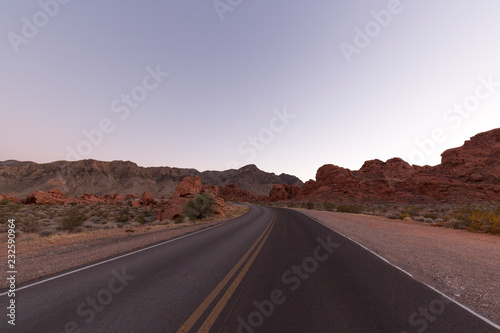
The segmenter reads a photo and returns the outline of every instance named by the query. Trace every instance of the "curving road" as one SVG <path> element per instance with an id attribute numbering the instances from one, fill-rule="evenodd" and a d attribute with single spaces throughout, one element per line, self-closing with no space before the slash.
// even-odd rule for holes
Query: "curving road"
<path id="1" fill-rule="evenodd" d="M 296 211 L 254 206 L 249 214 L 232 221 L 179 238 L 46 279 L 22 286 L 16 292 L 17 315 L 15 327 L 9 325 L 4 313 L 0 325 L 0 332 L 237 332 L 243 333 L 264 332 L 455 332 L 499 332 L 497 326 L 482 319 L 442 295 L 418 282 L 369 251 Z M 8 300 L 4 289 L 0 295 L 0 306 L 5 314 Z"/>

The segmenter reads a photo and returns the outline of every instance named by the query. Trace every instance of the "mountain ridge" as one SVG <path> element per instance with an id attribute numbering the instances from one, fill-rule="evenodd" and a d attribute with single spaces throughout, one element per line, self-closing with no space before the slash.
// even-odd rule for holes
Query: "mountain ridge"
<path id="1" fill-rule="evenodd" d="M 191 168 L 161 167 L 142 167 L 131 161 L 114 161 L 108 162 L 88 159 L 73 162 L 67 161 L 56 161 L 48 163 L 41 163 L 11 160 L 0 161 L 0 193 L 7 193 L 19 197 L 27 195 L 37 191 L 48 191 L 56 188 L 69 196 L 80 196 L 87 193 L 102 195 L 112 193 L 140 195 L 146 190 L 150 192 L 157 197 L 171 197 L 181 179 L 187 176 L 199 176 L 205 184 L 220 186 L 236 183 L 240 189 L 259 195 L 267 195 L 275 183 L 283 183 L 302 186 L 302 181 L 295 176 L 284 174 L 278 175 L 260 170 L 257 166 L 251 164 L 238 169 L 233 169 L 222 171 L 200 171 Z"/>

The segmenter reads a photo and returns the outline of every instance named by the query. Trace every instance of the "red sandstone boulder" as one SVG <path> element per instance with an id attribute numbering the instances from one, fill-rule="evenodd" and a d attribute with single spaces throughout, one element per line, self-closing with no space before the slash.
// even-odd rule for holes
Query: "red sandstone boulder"
<path id="1" fill-rule="evenodd" d="M 130 194 L 127 194 L 125 197 L 125 201 L 137 199 L 138 197 L 134 195 Z"/>
<path id="2" fill-rule="evenodd" d="M 67 196 L 59 190 L 51 190 L 48 192 L 38 191 L 30 195 L 28 195 L 25 201 L 28 204 L 35 204 L 39 205 L 50 204 L 65 204 L 68 200 Z"/>
<path id="3" fill-rule="evenodd" d="M 297 199 L 301 196 L 302 192 L 302 189 L 297 185 L 278 184 L 274 185 L 270 192 L 269 197 L 269 201 L 279 201 L 286 200 Z"/>
<path id="4" fill-rule="evenodd" d="M 144 191 L 139 202 L 142 205 L 153 205 L 157 202 L 156 201 L 154 197 L 153 194 L 147 191 Z"/>
<path id="5" fill-rule="evenodd" d="M 8 202 L 13 203 L 17 203 L 21 202 L 21 199 L 17 198 L 17 197 L 6 194 L 1 194 L 0 192 L 0 201 L 2 201 L 6 200 Z"/>
<path id="6" fill-rule="evenodd" d="M 187 197 L 195 195 L 201 192 L 202 188 L 201 178 L 197 177 L 187 176 L 189 177 L 184 177 L 178 185 L 178 186 L 174 195 L 174 197 Z"/>
<path id="7" fill-rule="evenodd" d="M 242 202 L 253 201 L 257 200 L 256 196 L 253 194 L 245 190 L 240 190 L 236 184 L 229 184 L 225 186 L 219 186 L 218 189 L 218 195 L 228 201 L 238 201 Z"/>
<path id="8" fill-rule="evenodd" d="M 226 210 L 225 206 L 226 206 L 224 199 L 220 197 L 214 197 L 214 209 L 213 211 L 214 215 L 220 216 L 223 217 L 226 215 Z"/>
<path id="9" fill-rule="evenodd" d="M 85 204 L 91 204 L 102 203 L 106 203 L 106 200 L 102 197 L 98 196 L 94 194 L 83 194 L 80 199 L 80 203 Z"/>
<path id="10" fill-rule="evenodd" d="M 183 197 L 174 197 L 169 200 L 163 205 L 161 209 L 157 214 L 156 218 L 161 221 L 166 220 L 174 220 L 182 216 L 182 209 L 187 203 L 190 199 Z"/>
<path id="11" fill-rule="evenodd" d="M 215 197 L 219 196 L 218 195 L 219 189 L 217 186 L 211 185 L 204 185 L 202 188 L 201 193 L 210 193 Z"/>
<path id="12" fill-rule="evenodd" d="M 125 200 L 124 199 L 120 194 L 107 194 L 103 196 L 103 198 L 106 203 L 121 203 Z"/>

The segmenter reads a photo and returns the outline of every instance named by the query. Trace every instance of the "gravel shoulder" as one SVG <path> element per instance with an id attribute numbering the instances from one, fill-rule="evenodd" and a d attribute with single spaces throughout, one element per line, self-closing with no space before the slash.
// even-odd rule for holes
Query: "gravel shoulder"
<path id="1" fill-rule="evenodd" d="M 500 237 L 487 234 L 476 234 L 465 231 L 433 227 L 419 222 L 394 220 L 372 216 L 331 212 L 296 209 L 301 212 L 316 219 L 336 231 L 361 244 L 413 275 L 415 279 L 434 287 L 451 298 L 465 305 L 474 311 L 500 325 Z"/>
<path id="2" fill-rule="evenodd" d="M 98 261 L 178 237 L 226 222 L 231 219 L 242 215 L 247 212 L 248 208 L 241 208 L 235 215 L 228 219 L 192 224 L 145 226 L 135 227 L 133 232 L 121 229 L 94 230 L 80 233 L 68 234 L 60 236 L 44 237 L 26 241 L 20 240 L 16 242 L 16 262 L 17 270 L 16 281 L 17 285 L 82 266 Z M 7 255 L 7 245 L 0 250 L 1 267 L 6 269 Z M 7 244 L 7 236 L 4 232 L 0 237 L 0 244 Z M 3 278 L 0 282 L 0 289 L 6 288 L 8 284 Z"/>

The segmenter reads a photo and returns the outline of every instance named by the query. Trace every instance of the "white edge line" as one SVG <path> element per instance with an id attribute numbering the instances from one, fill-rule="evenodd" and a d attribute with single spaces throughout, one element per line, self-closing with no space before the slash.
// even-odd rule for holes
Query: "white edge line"
<path id="1" fill-rule="evenodd" d="M 356 244 L 360 246 L 392 266 L 406 274 L 416 281 L 426 286 L 467 311 L 495 328 L 500 330 L 500 325 L 493 322 L 487 318 L 477 313 L 473 310 L 453 299 L 448 296 L 434 287 L 427 284 L 414 278 L 410 273 L 390 262 L 390 261 L 371 250 L 365 246 L 354 240 L 335 230 L 329 226 L 315 218 L 303 212 L 296 210 L 294 210 L 322 225 L 338 234 Z"/>
<path id="2" fill-rule="evenodd" d="M 174 238 L 160 243 L 137 250 L 115 257 L 102 261 L 71 271 L 48 278 L 19 288 L 16 288 L 15 291 L 19 291 L 25 289 L 50 281 L 78 272 L 94 267 L 110 262 L 132 255 L 138 253 L 170 243 L 196 234 L 224 225 L 246 215 L 252 211 L 253 207 L 250 206 L 251 209 L 247 213 L 236 218 L 231 219 L 211 227 L 206 228 Z M 9 290 L 5 292 L 0 294 L 0 297 L 7 295 L 9 292 Z"/>

